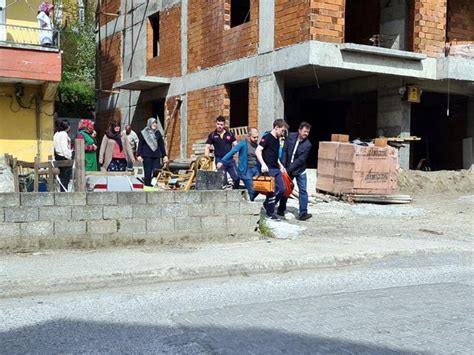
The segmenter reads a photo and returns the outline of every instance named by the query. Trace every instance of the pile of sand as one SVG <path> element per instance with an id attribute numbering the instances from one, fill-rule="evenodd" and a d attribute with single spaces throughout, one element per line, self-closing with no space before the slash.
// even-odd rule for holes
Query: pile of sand
<path id="1" fill-rule="evenodd" d="M 398 180 L 398 191 L 405 193 L 430 192 L 431 193 L 458 192 L 474 192 L 474 170 L 446 171 L 440 171 L 428 172 L 412 170 L 402 170 L 400 169 L 397 176 Z"/>

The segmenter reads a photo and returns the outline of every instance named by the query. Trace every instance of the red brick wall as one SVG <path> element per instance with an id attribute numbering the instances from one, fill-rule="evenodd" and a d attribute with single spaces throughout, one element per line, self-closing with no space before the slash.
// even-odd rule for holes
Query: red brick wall
<path id="1" fill-rule="evenodd" d="M 342 43 L 344 39 L 344 12 L 345 0 L 275 0 L 275 47 L 278 48 L 310 40 L 314 40 L 339 43 Z"/>
<path id="2" fill-rule="evenodd" d="M 465 43 L 474 43 L 474 0 L 448 0 L 448 16 L 447 41 L 460 44 Z"/>
<path id="3" fill-rule="evenodd" d="M 229 124 L 230 104 L 228 89 L 223 85 L 213 87 L 194 91 L 188 93 L 187 122 L 187 150 L 186 155 L 189 157 L 192 153 L 192 144 L 200 140 L 205 140 L 210 132 L 215 129 L 215 118 L 220 115 L 225 116 L 227 125 Z"/>
<path id="4" fill-rule="evenodd" d="M 188 71 L 193 72 L 201 69 L 210 67 L 257 53 L 258 41 L 258 0 L 251 0 L 251 4 L 250 21 L 239 26 L 230 28 L 230 0 L 189 0 L 188 9 Z"/>
<path id="5" fill-rule="evenodd" d="M 329 42 L 340 43 L 344 42 L 344 27 L 345 21 L 344 17 L 345 5 L 345 0 L 310 0 L 311 6 L 311 39 L 314 40 Z"/>
<path id="6" fill-rule="evenodd" d="M 254 77 L 253 78 L 249 78 L 249 109 L 248 126 L 251 127 L 257 127 L 258 125 L 258 78 Z"/>
<path id="7" fill-rule="evenodd" d="M 150 23 L 147 18 L 147 74 L 155 76 L 181 76 L 181 6 L 176 6 L 160 12 L 160 47 L 159 56 L 153 58 L 153 32 Z"/>
<path id="8" fill-rule="evenodd" d="M 170 159 L 175 159 L 180 157 L 181 127 L 181 109 L 177 110 L 174 117 L 171 120 L 171 115 L 177 104 L 176 97 L 171 97 L 166 100 L 165 107 L 165 119 L 167 123 L 166 136 L 167 152 Z"/>
<path id="9" fill-rule="evenodd" d="M 102 86 L 101 89 L 111 91 L 113 83 L 121 80 L 121 71 L 122 67 L 121 58 L 121 33 L 119 32 L 101 41 L 100 56 L 100 67 L 98 68 Z M 102 97 L 111 94 L 106 92 L 99 93 Z"/>
<path id="10" fill-rule="evenodd" d="M 414 18 L 413 51 L 424 53 L 431 57 L 438 57 L 443 56 L 445 52 L 446 32 L 446 27 L 447 5 L 446 0 L 414 0 Z"/>
<path id="11" fill-rule="evenodd" d="M 105 13 L 110 13 L 115 14 L 119 12 L 120 8 L 120 4 L 121 0 L 102 0 L 100 12 L 101 11 L 103 13 L 99 14 L 99 20 L 100 26 L 102 26 L 109 22 L 117 19 L 118 17 L 115 16 L 105 15 Z"/>

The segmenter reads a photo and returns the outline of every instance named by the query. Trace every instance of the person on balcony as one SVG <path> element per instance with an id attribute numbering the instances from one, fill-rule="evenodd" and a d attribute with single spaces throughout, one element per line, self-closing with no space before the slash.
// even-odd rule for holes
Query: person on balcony
<path id="1" fill-rule="evenodd" d="M 47 2 L 42 2 L 38 9 L 37 18 L 40 29 L 41 29 L 40 34 L 40 44 L 44 46 L 52 46 L 54 43 L 54 38 L 53 34 L 54 26 L 52 20 L 50 16 L 53 13 L 54 5 Z"/>

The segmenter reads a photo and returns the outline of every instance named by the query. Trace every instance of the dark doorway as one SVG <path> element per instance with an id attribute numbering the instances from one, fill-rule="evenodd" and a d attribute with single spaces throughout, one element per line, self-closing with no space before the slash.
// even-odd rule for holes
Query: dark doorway
<path id="1" fill-rule="evenodd" d="M 449 116 L 447 116 L 448 99 L 447 94 L 424 92 L 421 98 L 421 103 L 411 105 L 411 134 L 422 138 L 422 141 L 411 144 L 411 150 L 410 169 L 416 169 L 422 159 L 426 159 L 427 163 L 431 170 L 454 170 L 463 168 L 463 140 L 466 134 L 467 116 L 467 97 L 456 95 L 450 95 Z"/>
<path id="2" fill-rule="evenodd" d="M 353 43 L 367 45 L 371 44 L 370 38 L 371 38 L 375 35 L 380 33 L 380 0 L 366 0 L 362 1 L 358 0 L 346 0 L 345 15 L 345 37 L 344 42 L 349 43 Z"/>
<path id="3" fill-rule="evenodd" d="M 337 100 L 325 99 L 310 99 L 304 100 L 298 105 L 296 100 L 298 95 L 294 92 L 290 91 L 285 93 L 285 117 L 290 126 L 290 131 L 293 132 L 297 131 L 301 122 L 306 121 L 312 125 L 311 132 L 309 138 L 313 146 L 308 161 L 308 167 L 313 168 L 317 167 L 317 158 L 320 141 L 330 141 L 332 133 L 348 134 L 351 140 L 356 138 L 365 139 L 371 139 L 376 137 L 377 125 L 377 96 L 376 92 L 372 92 L 343 98 Z"/>
<path id="4" fill-rule="evenodd" d="M 248 126 L 249 100 L 249 84 L 248 80 L 243 82 L 229 85 L 230 107 L 230 128 L 237 127 Z"/>

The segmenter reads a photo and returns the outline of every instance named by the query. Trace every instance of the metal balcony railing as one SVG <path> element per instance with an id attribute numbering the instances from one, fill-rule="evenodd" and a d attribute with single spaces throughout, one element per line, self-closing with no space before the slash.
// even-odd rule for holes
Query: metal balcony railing
<path id="1" fill-rule="evenodd" d="M 20 26 L 14 25 L 0 24 L 0 45 L 4 44 L 15 47 L 16 46 L 20 47 L 25 46 L 35 46 L 40 48 L 44 47 L 45 48 L 59 49 L 60 43 L 60 38 L 58 30 L 49 30 L 32 27 Z"/>

